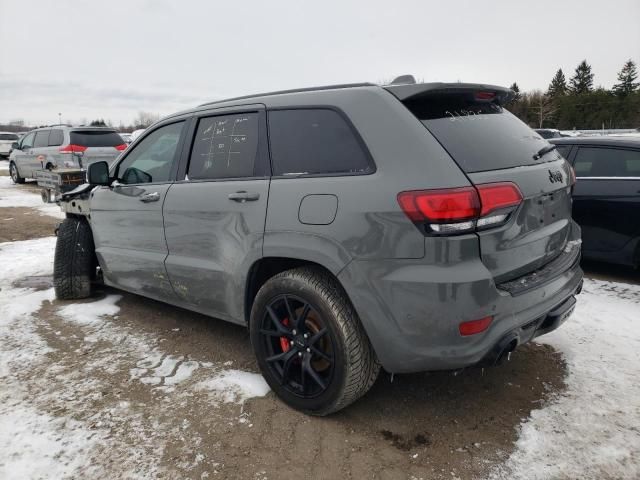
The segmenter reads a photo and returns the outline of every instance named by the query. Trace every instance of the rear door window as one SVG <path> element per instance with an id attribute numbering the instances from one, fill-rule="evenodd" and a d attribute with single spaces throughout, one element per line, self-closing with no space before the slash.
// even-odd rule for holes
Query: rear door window
<path id="1" fill-rule="evenodd" d="M 476 98 L 477 91 L 449 93 L 430 93 L 407 99 L 403 103 L 425 126 L 449 153 L 462 169 L 468 173 L 510 168 L 556 160 L 560 158 L 555 150 L 534 161 L 534 154 L 549 144 L 524 123 L 501 106 L 491 101 Z"/>
<path id="2" fill-rule="evenodd" d="M 330 174 L 360 174 L 371 173 L 374 169 L 368 154 L 353 129 L 338 112 L 328 109 L 293 109 L 269 111 L 268 117 L 273 175 Z"/>
<path id="3" fill-rule="evenodd" d="M 62 145 L 64 136 L 63 131 L 58 129 L 53 129 L 55 130 L 51 130 L 49 137 L 48 145 L 51 146 L 58 146 Z"/>
<path id="4" fill-rule="evenodd" d="M 599 147 L 580 147 L 577 152 L 574 167 L 577 177 L 589 178 L 598 177 L 640 177 L 640 150 L 633 150 Z"/>
<path id="5" fill-rule="evenodd" d="M 114 147 L 123 144 L 123 140 L 118 133 L 114 131 L 94 130 L 81 130 L 79 131 L 74 131 L 70 132 L 70 144 L 88 147 Z"/>
<path id="6" fill-rule="evenodd" d="M 50 130 L 44 130 L 36 132 L 36 134 L 35 141 L 33 147 L 36 148 L 43 147 L 47 147 L 48 145 L 48 141 Z"/>
<path id="7" fill-rule="evenodd" d="M 191 153 L 188 172 L 188 179 L 195 180 L 253 177 L 255 169 L 258 146 L 258 113 L 248 113 L 234 114 L 203 118 L 199 120 L 196 134 Z"/>

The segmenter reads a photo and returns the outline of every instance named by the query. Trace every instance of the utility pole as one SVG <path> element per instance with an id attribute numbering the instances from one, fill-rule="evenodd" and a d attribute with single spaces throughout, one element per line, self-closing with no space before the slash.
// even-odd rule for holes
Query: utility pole
<path id="1" fill-rule="evenodd" d="M 58 113 L 59 119 L 59 124 L 62 124 L 61 117 L 61 113 Z"/>

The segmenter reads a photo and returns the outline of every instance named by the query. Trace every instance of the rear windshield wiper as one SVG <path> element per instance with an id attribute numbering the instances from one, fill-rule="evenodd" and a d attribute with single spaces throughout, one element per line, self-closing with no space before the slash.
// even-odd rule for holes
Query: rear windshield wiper
<path id="1" fill-rule="evenodd" d="M 557 147 L 556 145 L 547 145 L 539 150 L 536 154 L 533 155 L 533 159 L 536 160 L 540 159 L 541 157 L 550 152 L 558 148 Z"/>

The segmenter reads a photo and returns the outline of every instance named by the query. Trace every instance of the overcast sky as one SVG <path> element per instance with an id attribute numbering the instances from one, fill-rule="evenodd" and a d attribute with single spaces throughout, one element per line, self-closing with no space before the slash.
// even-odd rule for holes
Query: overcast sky
<path id="1" fill-rule="evenodd" d="M 21 119 L 31 123 L 57 123 L 59 111 L 63 121 L 79 122 L 100 117 L 127 125 L 140 110 L 163 115 L 210 100 L 265 91 L 326 84 L 368 81 L 379 82 L 408 72 L 425 81 L 461 81 L 509 85 L 516 80 L 522 90 L 545 89 L 557 69 L 562 67 L 568 80 L 579 62 L 586 58 L 593 68 L 596 84 L 611 88 L 623 63 L 631 57 L 640 64 L 640 0 L 566 0 L 523 2 L 513 0 L 455 1 L 375 1 L 349 2 L 345 0 L 286 1 L 128 0 L 0 0 L 0 122 Z"/>

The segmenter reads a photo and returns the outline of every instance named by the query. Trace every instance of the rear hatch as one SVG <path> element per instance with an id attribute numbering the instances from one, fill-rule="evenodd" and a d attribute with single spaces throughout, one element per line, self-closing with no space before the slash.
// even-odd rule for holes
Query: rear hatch
<path id="1" fill-rule="evenodd" d="M 492 273 L 496 283 L 506 282 L 536 270 L 561 255 L 569 237 L 571 228 L 571 186 L 573 182 L 570 167 L 556 151 L 550 149 L 549 143 L 500 105 L 509 100 L 511 91 L 498 87 L 463 84 L 425 84 L 400 86 L 387 87 L 423 124 L 451 156 L 480 194 L 486 184 L 500 184 L 491 192 L 498 208 L 486 216 L 487 224 L 481 217 L 473 230 L 478 236 L 482 261 Z M 500 209 L 501 186 L 506 186 L 508 195 L 519 191 L 521 198 L 508 207 Z"/>
<path id="2" fill-rule="evenodd" d="M 127 145 L 116 131 L 107 129 L 81 129 L 79 130 L 73 130 L 69 133 L 70 137 L 70 143 L 69 147 L 73 147 L 74 151 L 82 151 L 82 165 L 85 169 L 91 163 L 98 161 L 107 161 L 110 166 L 120 153 Z"/>

